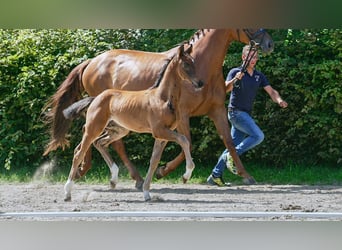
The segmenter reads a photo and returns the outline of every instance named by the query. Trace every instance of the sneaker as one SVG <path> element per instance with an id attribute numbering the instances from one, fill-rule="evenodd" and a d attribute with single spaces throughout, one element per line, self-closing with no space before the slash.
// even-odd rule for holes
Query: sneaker
<path id="1" fill-rule="evenodd" d="M 223 178 L 221 177 L 213 177 L 211 174 L 207 179 L 207 184 L 214 186 L 224 187 L 225 186 L 231 186 L 231 184 L 229 183 L 224 182 Z"/>
<path id="2" fill-rule="evenodd" d="M 237 169 L 232 158 L 228 152 L 226 155 L 226 166 L 229 171 L 235 175 L 237 175 Z"/>

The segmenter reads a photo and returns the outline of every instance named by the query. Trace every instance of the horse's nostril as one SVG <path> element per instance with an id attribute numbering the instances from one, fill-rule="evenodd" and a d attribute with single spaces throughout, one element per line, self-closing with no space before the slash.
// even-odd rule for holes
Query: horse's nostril
<path id="1" fill-rule="evenodd" d="M 201 80 L 199 80 L 198 85 L 199 87 L 203 87 L 204 86 L 204 82 Z"/>

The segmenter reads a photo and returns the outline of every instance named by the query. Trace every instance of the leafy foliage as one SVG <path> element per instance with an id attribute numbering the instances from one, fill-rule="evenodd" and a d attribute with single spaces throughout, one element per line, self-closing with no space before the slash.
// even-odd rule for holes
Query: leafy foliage
<path id="1" fill-rule="evenodd" d="M 288 110 L 281 110 L 264 96 L 259 96 L 255 109 L 255 114 L 267 137 L 264 143 L 257 147 L 250 157 L 258 161 L 264 161 L 273 164 L 283 164 L 287 162 L 300 162 L 314 164 L 326 163 L 337 164 L 342 162 L 342 129 L 341 125 L 342 117 L 342 97 L 341 89 L 342 85 L 341 58 L 341 30 L 289 30 L 276 33 L 273 37 L 279 36 L 275 52 L 258 63 L 259 66 L 268 77 L 271 83 L 289 104 Z"/>
<path id="2" fill-rule="evenodd" d="M 276 45 L 275 52 L 260 59 L 257 67 L 266 74 L 272 84 L 289 104 L 289 109 L 281 110 L 263 93 L 259 93 L 254 109 L 254 116 L 267 137 L 263 143 L 245 155 L 242 160 L 279 165 L 289 162 L 320 163 L 340 164 L 342 160 L 342 141 L 341 116 L 342 112 L 341 71 L 342 48 L 341 43 L 341 30 L 270 30 Z M 48 138 L 42 116 L 43 106 L 74 67 L 86 59 L 91 58 L 104 51 L 114 48 L 138 49 L 148 51 L 164 51 L 191 37 L 195 30 L 80 30 L 55 29 L 51 30 L 28 30 L 0 30 L 0 165 L 7 169 L 28 165 L 35 169 L 46 159 L 42 158 L 42 153 Z M 193 146 L 193 156 L 195 161 L 212 165 L 216 162 L 218 155 L 223 149 L 223 145 L 212 122 L 206 117 L 196 117 L 191 119 L 191 127 Z M 131 134 L 124 140 L 130 157 L 136 164 L 147 166 L 152 149 L 153 141 L 150 135 Z M 63 152 L 58 150 L 48 157 L 58 158 L 58 165 L 70 166 L 73 148 L 81 137 L 80 129 L 84 121 L 80 120 L 73 123 L 71 131 L 71 147 Z M 223 66 L 224 76 L 232 66 L 240 64 L 242 44 L 235 42 L 230 47 Z M 163 156 L 163 162 L 173 159 L 179 152 L 180 147 L 170 142 Z M 103 162 L 96 152 L 94 161 Z"/>

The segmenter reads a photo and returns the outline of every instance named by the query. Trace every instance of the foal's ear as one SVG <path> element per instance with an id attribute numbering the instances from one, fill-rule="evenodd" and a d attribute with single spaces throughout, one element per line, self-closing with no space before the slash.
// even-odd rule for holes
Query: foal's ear
<path id="1" fill-rule="evenodd" d="M 185 52 L 184 51 L 184 44 L 181 44 L 179 49 L 178 50 L 178 57 L 182 57 L 183 56 Z"/>
<path id="2" fill-rule="evenodd" d="M 192 51 L 192 44 L 189 44 L 189 46 L 185 51 L 184 49 L 184 45 L 189 43 L 184 43 L 180 45 L 179 51 L 178 55 L 181 56 L 186 54 L 190 55 L 190 54 Z"/>
<path id="3" fill-rule="evenodd" d="M 189 44 L 189 46 L 184 52 L 190 55 L 190 54 L 192 51 L 192 49 L 193 45 L 191 44 Z M 184 48 L 184 45 L 183 46 Z"/>

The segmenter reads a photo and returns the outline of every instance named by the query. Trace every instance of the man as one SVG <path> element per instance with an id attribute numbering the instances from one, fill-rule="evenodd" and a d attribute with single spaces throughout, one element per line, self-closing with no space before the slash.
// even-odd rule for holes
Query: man
<path id="1" fill-rule="evenodd" d="M 262 131 L 251 116 L 252 107 L 258 90 L 261 86 L 266 91 L 273 101 L 278 104 L 281 108 L 285 108 L 289 105 L 284 101 L 276 90 L 272 88 L 264 74 L 259 71 L 255 70 L 255 66 L 258 60 L 258 54 L 257 50 L 249 45 L 245 45 L 242 51 L 242 57 L 243 63 L 241 67 L 231 69 L 228 74 L 225 83 L 227 92 L 231 91 L 230 99 L 228 107 L 228 118 L 232 126 L 231 131 L 232 138 L 238 155 L 241 155 L 262 142 L 264 138 L 264 135 Z M 236 168 L 233 164 L 233 161 L 227 149 L 220 156 L 216 165 L 213 169 L 212 174 L 208 177 L 207 182 L 209 185 L 226 186 L 230 183 L 225 183 L 222 177 L 224 169 L 226 166 L 232 173 L 237 174 Z"/>

